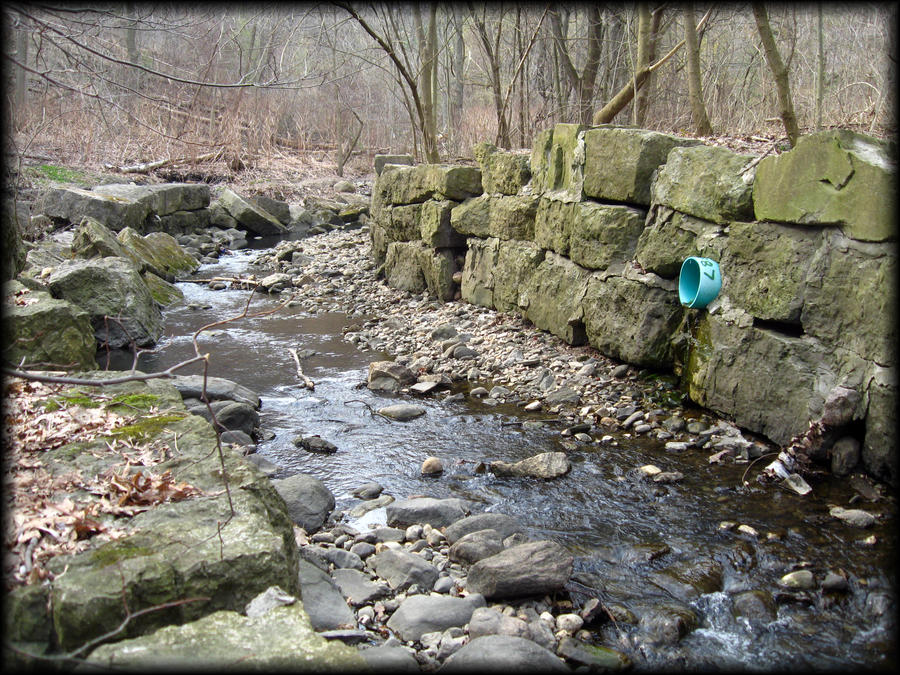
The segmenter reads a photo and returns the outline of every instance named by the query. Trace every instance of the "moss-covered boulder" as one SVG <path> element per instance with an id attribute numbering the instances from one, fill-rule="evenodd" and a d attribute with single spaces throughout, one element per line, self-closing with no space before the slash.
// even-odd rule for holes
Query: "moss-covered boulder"
<path id="1" fill-rule="evenodd" d="M 149 291 L 154 301 L 161 307 L 168 307 L 180 303 L 184 300 L 184 294 L 178 287 L 153 273 L 148 271 L 144 271 L 141 276 Z"/>
<path id="2" fill-rule="evenodd" d="M 384 269 L 385 277 L 389 286 L 415 294 L 425 291 L 427 286 L 419 258 L 419 250 L 423 244 L 419 241 L 413 242 L 390 242 L 387 247 Z"/>
<path id="3" fill-rule="evenodd" d="M 734 220 L 748 221 L 753 220 L 753 203 L 752 199 L 753 171 L 740 172 L 755 157 L 748 155 L 738 154 L 724 147 L 699 145 L 688 147 L 675 147 L 669 152 L 667 161 L 659 170 L 651 188 L 651 201 L 697 217 L 717 223 L 724 223 Z"/>
<path id="4" fill-rule="evenodd" d="M 171 235 L 161 232 L 154 232 L 144 236 L 129 228 L 124 228 L 117 236 L 117 240 L 121 245 L 127 257 L 134 261 L 141 269 L 148 269 L 159 276 L 174 277 L 195 271 L 199 266 L 199 262 L 192 256 L 182 249 L 178 243 Z"/>
<path id="5" fill-rule="evenodd" d="M 468 247 L 463 268 L 461 283 L 461 298 L 467 302 L 490 308 L 494 307 L 494 273 L 497 263 L 499 240 L 495 238 L 480 239 L 473 237 L 468 240 Z"/>
<path id="6" fill-rule="evenodd" d="M 641 233 L 636 246 L 635 259 L 643 269 L 669 279 L 678 277 L 681 265 L 686 257 L 698 255 L 719 260 L 725 239 L 723 226 L 676 211 L 672 208 L 655 204 L 651 209 L 644 228 Z"/>
<path id="7" fill-rule="evenodd" d="M 84 217 L 74 231 L 71 247 L 73 256 L 81 258 L 106 257 L 130 257 L 111 230 L 94 218 Z"/>
<path id="8" fill-rule="evenodd" d="M 47 280 L 53 296 L 70 302 L 84 309 L 88 314 L 99 344 L 107 343 L 113 349 L 132 344 L 143 346 L 155 344 L 163 332 L 162 316 L 135 264 L 129 258 L 107 257 L 99 259 L 67 261 L 59 265 Z"/>
<path id="9" fill-rule="evenodd" d="M 545 250 L 531 242 L 511 240 L 507 241 L 499 241 L 492 273 L 493 285 L 492 306 L 502 312 L 521 312 L 520 297 L 521 289 L 525 288 L 545 256 Z"/>
<path id="10" fill-rule="evenodd" d="M 453 252 L 448 249 L 435 249 L 422 242 L 416 253 L 418 261 L 428 292 L 440 301 L 445 302 L 452 300 L 456 294 L 457 286 L 452 279 L 456 269 Z"/>
<path id="11" fill-rule="evenodd" d="M 895 215 L 895 168 L 885 143 L 869 136 L 848 130 L 831 130 L 801 137 L 795 148 L 778 156 L 765 158 L 758 164 L 753 192 L 753 203 L 757 219 L 802 224 L 838 225 L 850 238 L 866 241 L 883 241 L 896 239 L 897 230 Z"/>
<path id="12" fill-rule="evenodd" d="M 572 201 L 581 200 L 584 175 L 584 131 L 588 128 L 579 124 L 560 123 L 554 126 L 552 130 L 546 130 L 536 136 L 531 156 L 532 190 L 535 195 L 547 192 L 558 192 L 562 198 Z"/>
<path id="13" fill-rule="evenodd" d="M 551 250 L 560 255 L 569 255 L 570 238 L 576 212 L 579 207 L 578 203 L 559 200 L 559 199 L 544 197 L 540 199 L 535 216 L 534 241 L 543 248 Z"/>
<path id="14" fill-rule="evenodd" d="M 494 145 L 487 143 L 479 143 L 474 150 L 474 155 L 480 166 L 482 174 L 482 182 L 485 194 L 516 195 L 531 179 L 530 156 L 519 152 L 506 152 L 498 150 Z"/>
<path id="15" fill-rule="evenodd" d="M 587 130 L 584 135 L 585 150 L 584 189 L 585 196 L 603 200 L 623 202 L 645 206 L 650 205 L 650 187 L 653 174 L 666 160 L 671 148 L 699 145 L 700 141 L 642 129 L 605 126 Z"/>
<path id="16" fill-rule="evenodd" d="M 861 456 L 862 462 L 868 473 L 896 487 L 900 480 L 896 442 L 897 376 L 895 368 L 876 368 L 873 371 L 867 391 L 868 401 L 864 441 Z"/>
<path id="17" fill-rule="evenodd" d="M 646 216 L 644 211 L 629 206 L 607 205 L 586 201 L 578 204 L 574 211 L 574 219 L 571 229 L 569 249 L 569 256 L 572 261 L 588 269 L 602 270 L 617 262 L 623 262 L 632 258 L 639 238 L 643 229 Z"/>
<path id="18" fill-rule="evenodd" d="M 728 296 L 733 304 L 757 318 L 799 325 L 810 266 L 825 241 L 824 233 L 818 231 L 764 222 L 745 223 L 735 222 L 729 226 L 727 243 L 720 261 L 723 271 L 723 287 L 720 293 Z"/>
<path id="19" fill-rule="evenodd" d="M 221 611 L 184 625 L 163 628 L 152 634 L 100 647 L 93 651 L 87 661 L 88 666 L 132 670 L 200 670 L 215 669 L 270 672 L 274 670 L 296 672 L 365 672 L 369 668 L 357 649 L 337 641 L 330 641 L 316 633 L 301 603 L 297 600 L 291 604 L 274 608 L 259 616 L 244 616 L 236 611 Z"/>
<path id="20" fill-rule="evenodd" d="M 528 241 L 532 240 L 534 236 L 535 218 L 539 200 L 532 196 L 521 196 L 514 195 L 493 197 L 490 201 L 490 221 L 489 230 L 491 235 L 502 240 L 516 239 Z"/>
<path id="21" fill-rule="evenodd" d="M 92 189 L 93 193 L 117 198 L 133 200 L 147 205 L 150 213 L 160 216 L 166 216 L 181 211 L 191 211 L 206 208 L 210 203 L 210 193 L 209 186 L 204 183 L 169 183 L 154 185 L 137 185 L 121 183 L 113 183 L 96 186 Z"/>
<path id="22" fill-rule="evenodd" d="M 421 238 L 421 217 L 423 204 L 388 206 L 381 210 L 377 222 L 383 229 L 387 243 L 402 241 L 412 241 Z"/>
<path id="23" fill-rule="evenodd" d="M 229 188 L 225 188 L 217 201 L 235 220 L 240 228 L 258 235 L 275 235 L 287 232 L 287 228 L 274 216 L 270 214 L 249 200 L 238 194 Z"/>
<path id="24" fill-rule="evenodd" d="M 474 198 L 467 199 L 453 209 L 451 213 L 451 227 L 460 234 L 467 236 L 482 237 L 489 237 L 491 233 L 491 206 L 493 199 L 487 195 L 482 195 Z"/>
<path id="25" fill-rule="evenodd" d="M 895 316 L 897 301 L 897 257 L 893 249 L 880 245 L 855 241 L 837 232 L 831 232 L 827 243 L 809 263 L 803 307 L 800 318 L 804 331 L 827 345 L 841 346 L 865 358 L 886 367 L 895 364 L 897 335 Z"/>
<path id="26" fill-rule="evenodd" d="M 8 281 L 4 288 L 3 321 L 3 359 L 11 363 L 37 364 L 41 363 L 62 366 L 74 365 L 83 368 L 95 368 L 96 341 L 88 312 L 73 303 L 65 300 L 52 298 L 48 292 L 31 290 L 17 281 Z"/>
<path id="27" fill-rule="evenodd" d="M 443 165 L 435 164 L 433 165 L 425 165 L 429 182 L 435 198 L 441 200 L 445 199 L 459 201 L 482 194 L 482 187 L 481 170 L 476 166 Z"/>
<path id="28" fill-rule="evenodd" d="M 524 314 L 535 326 L 550 332 L 572 345 L 584 344 L 586 340 L 582 303 L 587 287 L 589 272 L 567 259 L 549 251 L 546 256 L 531 276 L 526 286 L 520 293 L 519 304 L 524 307 Z"/>
<path id="29" fill-rule="evenodd" d="M 147 201 L 128 195 L 109 194 L 73 187 L 60 187 L 51 189 L 36 202 L 35 210 L 51 218 L 71 222 L 80 222 L 85 217 L 90 217 L 116 232 L 126 227 L 130 227 L 140 232 L 144 231 L 144 224 L 152 209 Z"/>
<path id="30" fill-rule="evenodd" d="M 449 248 L 465 246 L 465 237 L 454 229 L 451 223 L 451 211 L 460 203 L 449 200 L 430 200 L 422 204 L 419 224 L 420 228 L 420 238 L 428 245 L 435 248 Z"/>
<path id="31" fill-rule="evenodd" d="M 596 273 L 590 276 L 583 302 L 585 328 L 588 342 L 602 353 L 626 362 L 667 371 L 671 366 L 676 333 L 682 320 L 683 310 L 679 303 L 674 284 L 652 274 L 634 274 L 632 278 Z"/>

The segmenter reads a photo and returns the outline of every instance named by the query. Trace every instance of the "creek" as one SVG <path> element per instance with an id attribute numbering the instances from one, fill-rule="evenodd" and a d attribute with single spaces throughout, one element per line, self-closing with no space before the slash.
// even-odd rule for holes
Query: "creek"
<path id="1" fill-rule="evenodd" d="M 628 653 L 638 669 L 747 669 L 889 667 L 893 664 L 894 537 L 888 521 L 862 531 L 828 516 L 829 504 L 849 507 L 854 493 L 847 480 L 825 475 L 811 480 L 813 492 L 805 497 L 776 486 L 743 485 L 748 464 L 710 465 L 707 451 L 666 452 L 659 441 L 618 432 L 615 445 L 595 443 L 564 447 L 559 425 L 521 425 L 523 421 L 551 417 L 509 405 L 489 406 L 470 398 L 455 401 L 371 392 L 364 385 L 369 362 L 391 358 L 387 354 L 362 350 L 342 338 L 342 327 L 361 318 L 335 312 L 313 314 L 290 306 L 267 316 L 243 319 L 201 335 L 200 350 L 210 352 L 210 375 L 231 379 L 256 391 L 262 399 L 260 454 L 281 468 L 276 478 L 304 471 L 321 479 L 337 498 L 336 511 L 359 504 L 350 492 L 368 481 L 377 481 L 390 496 L 462 497 L 476 503 L 479 509 L 505 513 L 522 521 L 533 538 L 553 538 L 575 554 L 576 579 L 600 591 L 602 600 L 636 609 L 677 604 L 690 606 L 698 618 L 697 626 L 674 644 L 647 644 L 633 624 L 606 622 L 599 636 L 604 644 Z M 242 313 L 248 291 L 209 289 L 205 284 L 179 283 L 186 302 L 165 312 L 167 330 L 154 351 L 140 356 L 141 370 L 159 371 L 193 356 L 192 335 L 200 326 Z M 569 475 L 556 479 L 500 478 L 474 470 L 478 463 L 501 459 L 511 463 L 540 452 L 565 450 L 573 466 Z M 791 591 L 778 586 L 781 576 L 800 567 L 811 570 L 820 583 L 828 571 L 845 573 L 849 584 L 846 591 Z M 259 249 L 223 255 L 217 263 L 202 265 L 196 277 L 229 276 L 250 271 Z M 734 616 L 733 597 L 750 590 L 765 591 L 774 602 L 768 615 Z M 402 400 L 425 406 L 427 414 L 409 422 L 391 422 L 369 411 Z M 313 454 L 291 443 L 299 435 L 317 434 L 339 447 L 335 454 Z M 685 474 L 679 483 L 659 484 L 640 477 L 636 469 L 646 463 Z M 307 350 L 302 371 L 316 383 L 312 392 L 300 384 L 290 349 Z M 442 459 L 445 469 L 439 477 L 422 477 L 419 467 L 429 454 Z M 702 569 L 721 567 L 722 583 L 704 593 Z M 759 536 L 720 528 L 723 521 L 752 526 Z M 351 524 L 361 529 L 385 516 L 382 508 Z M 256 296 L 253 310 L 274 306 L 277 299 Z M 129 368 L 131 355 L 117 354 L 111 367 Z M 884 500 L 876 504 L 858 503 L 853 507 L 884 513 Z M 472 383 L 460 383 L 453 391 L 465 391 Z M 877 544 L 861 543 L 873 534 Z"/>

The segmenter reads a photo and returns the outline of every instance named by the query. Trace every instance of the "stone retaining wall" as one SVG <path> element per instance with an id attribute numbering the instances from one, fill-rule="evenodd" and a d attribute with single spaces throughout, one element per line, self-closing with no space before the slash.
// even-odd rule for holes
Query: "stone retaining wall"
<path id="1" fill-rule="evenodd" d="M 888 418 L 896 400 L 894 304 L 896 263 L 893 184 L 894 168 L 885 146 L 873 138 L 847 131 L 830 131 L 804 137 L 793 150 L 761 159 L 687 139 L 635 128 L 560 124 L 537 135 L 531 155 L 499 151 L 486 143 L 475 148 L 477 166 L 385 165 L 373 188 L 370 231 L 374 257 L 390 285 L 416 293 L 426 291 L 445 301 L 455 298 L 517 314 L 572 344 L 588 343 L 604 354 L 633 364 L 678 374 L 691 399 L 782 445 L 807 429 L 810 421 L 821 418 L 826 397 L 839 386 L 858 392 L 850 419 L 833 437 L 850 437 L 859 443 L 861 468 L 881 479 L 895 482 L 897 475 Z M 705 309 L 689 309 L 678 303 L 677 282 L 681 263 L 689 254 L 710 257 L 721 264 L 723 284 L 719 297 Z"/>

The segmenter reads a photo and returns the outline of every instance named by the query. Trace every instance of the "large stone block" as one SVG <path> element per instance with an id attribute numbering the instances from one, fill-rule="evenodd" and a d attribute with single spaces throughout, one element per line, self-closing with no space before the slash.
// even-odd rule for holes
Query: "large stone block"
<path id="1" fill-rule="evenodd" d="M 699 145 L 700 141 L 643 129 L 625 128 L 611 126 L 588 129 L 584 134 L 585 150 L 584 189 L 585 196 L 603 200 L 626 202 L 647 207 L 650 203 L 650 187 L 653 174 L 660 165 L 664 164 L 671 149 L 675 147 Z"/>
<path id="2" fill-rule="evenodd" d="M 534 241 L 543 248 L 551 250 L 560 255 L 568 255 L 569 251 L 571 232 L 579 204 L 544 197 L 540 199 L 535 216 Z"/>
<path id="3" fill-rule="evenodd" d="M 80 222 L 85 217 L 91 217 L 114 231 L 118 231 L 126 227 L 130 227 L 138 231 L 144 231 L 144 222 L 152 211 L 148 202 L 134 197 L 106 194 L 74 187 L 62 187 L 50 190 L 36 203 L 35 211 L 49 217 L 75 223 Z"/>
<path id="4" fill-rule="evenodd" d="M 239 227 L 255 234 L 264 236 L 287 233 L 287 228 L 273 216 L 250 201 L 244 198 L 229 188 L 225 188 L 219 198 L 219 203 L 237 222 Z"/>
<path id="5" fill-rule="evenodd" d="M 73 235 L 71 249 L 75 257 L 85 258 L 115 256 L 116 257 L 128 257 L 124 249 L 111 230 L 95 219 L 86 216 L 80 222 Z"/>
<path id="6" fill-rule="evenodd" d="M 99 259 L 67 261 L 58 266 L 49 278 L 48 284 L 54 297 L 70 301 L 87 311 L 97 339 L 101 344 L 107 341 L 112 349 L 129 345 L 132 341 L 139 346 L 153 345 L 163 332 L 162 316 L 136 266 L 131 260 L 115 257 L 107 257 Z"/>
<path id="7" fill-rule="evenodd" d="M 703 219 L 718 223 L 724 223 L 735 220 L 748 221 L 753 220 L 752 186 L 753 182 L 753 170 L 741 173 L 744 166 L 754 158 L 749 155 L 738 154 L 724 147 L 699 145 L 690 147 L 675 147 L 669 153 L 667 161 L 659 170 L 651 188 L 651 201 Z"/>
<path id="8" fill-rule="evenodd" d="M 727 295 L 733 304 L 759 319 L 799 324 L 810 267 L 826 239 L 823 232 L 806 228 L 762 222 L 747 223 L 733 222 L 729 227 L 729 232 L 720 262 L 723 279 L 722 295 Z"/>
<path id="9" fill-rule="evenodd" d="M 848 130 L 833 130 L 803 136 L 792 150 L 778 156 L 765 158 L 758 164 L 753 192 L 753 203 L 757 219 L 802 224 L 838 225 L 848 237 L 865 241 L 884 241 L 896 238 L 897 228 L 895 218 L 895 168 L 885 143 L 869 136 Z"/>
<path id="10" fill-rule="evenodd" d="M 463 235 L 479 237 L 489 237 L 491 232 L 490 213 L 492 199 L 487 194 L 473 198 L 467 199 L 451 211 L 451 224 L 452 228 Z"/>
<path id="11" fill-rule="evenodd" d="M 377 178 L 373 187 L 373 213 L 382 206 L 404 204 L 421 203 L 432 197 L 434 193 L 433 182 L 428 170 L 428 165 L 407 166 L 391 165 L 386 165 L 381 174 Z"/>
<path id="12" fill-rule="evenodd" d="M 422 204 L 411 204 L 385 207 L 378 222 L 382 225 L 388 242 L 403 241 L 411 241 L 419 239 L 421 235 L 421 222 Z"/>
<path id="13" fill-rule="evenodd" d="M 456 231 L 451 224 L 451 211 L 460 203 L 448 200 L 439 201 L 429 200 L 421 205 L 420 226 L 420 238 L 427 244 L 435 248 L 452 248 L 465 246 L 465 236 Z"/>
<path id="14" fill-rule="evenodd" d="M 686 257 L 698 255 L 719 260 L 726 239 L 724 235 L 723 226 L 682 213 L 661 205 L 653 205 L 644 228 L 638 240 L 635 252 L 635 259 L 643 269 L 665 278 L 675 278 L 679 275 L 681 265 Z"/>
<path id="15" fill-rule="evenodd" d="M 785 444 L 795 435 L 807 429 L 809 420 L 818 418 L 828 391 L 837 384 L 835 373 L 826 367 L 830 356 L 827 349 L 817 340 L 808 336 L 797 337 L 766 328 L 754 327 L 752 317 L 738 311 L 729 316 L 705 312 L 697 316 L 690 329 L 688 357 L 684 367 L 683 380 L 690 397 L 698 404 L 729 416 L 737 425 L 766 436 L 776 443 Z"/>
<path id="16" fill-rule="evenodd" d="M 652 274 L 634 274 L 634 278 L 596 273 L 590 276 L 583 303 L 585 328 L 588 342 L 602 353 L 626 362 L 648 367 L 667 370 L 671 367 L 675 342 L 684 311 L 678 300 L 675 284 Z"/>
<path id="17" fill-rule="evenodd" d="M 499 242 L 496 253 L 492 276 L 493 282 L 493 307 L 502 312 L 520 312 L 520 292 L 528 283 L 545 256 L 545 250 L 541 248 L 532 242 L 511 240 Z"/>
<path id="18" fill-rule="evenodd" d="M 436 165 L 427 165 L 428 177 L 435 198 L 461 201 L 468 198 L 480 195 L 483 191 L 482 187 L 481 170 L 476 166 Z"/>
<path id="19" fill-rule="evenodd" d="M 468 241 L 468 249 L 466 254 L 461 283 L 461 298 L 467 302 L 490 308 L 494 307 L 494 272 L 497 264 L 499 245 L 499 240 L 495 238 L 481 239 L 471 237 Z"/>
<path id="20" fill-rule="evenodd" d="M 877 368 L 868 387 L 868 404 L 862 458 L 863 465 L 870 474 L 895 486 L 898 484 L 898 461 L 896 449 L 896 426 L 897 378 L 895 368 L 887 369 Z"/>
<path id="21" fill-rule="evenodd" d="M 160 216 L 170 215 L 178 211 L 189 211 L 202 209 L 208 206 L 210 202 L 210 193 L 209 186 L 204 183 L 193 184 L 189 183 L 170 183 L 155 185 L 139 185 L 114 183 L 94 187 L 91 192 L 116 198 L 129 199 L 144 203 L 148 206 L 150 213 Z"/>
<path id="22" fill-rule="evenodd" d="M 24 360 L 25 364 L 38 363 L 65 365 L 74 364 L 85 369 L 95 368 L 96 341 L 89 315 L 85 310 L 66 300 L 54 299 L 47 292 L 30 290 L 17 281 L 10 281 L 5 289 L 3 332 L 3 356 L 8 363 L 19 364 Z"/>
<path id="23" fill-rule="evenodd" d="M 531 179 L 530 161 L 530 155 L 519 152 L 504 152 L 499 150 L 491 144 L 481 142 L 475 149 L 474 154 L 481 168 L 483 189 L 486 194 L 516 195 Z"/>
<path id="24" fill-rule="evenodd" d="M 387 248 L 384 269 L 387 282 L 391 287 L 407 291 L 414 294 L 425 291 L 427 286 L 419 258 L 419 251 L 422 242 L 390 242 Z"/>
<path id="25" fill-rule="evenodd" d="M 453 275 L 456 270 L 453 252 L 448 249 L 434 249 L 426 244 L 422 243 L 417 251 L 417 257 L 428 292 L 442 302 L 453 300 L 458 286 L 453 282 Z"/>
<path id="26" fill-rule="evenodd" d="M 827 245 L 821 247 L 809 266 L 800 320 L 806 333 L 820 339 L 824 344 L 845 347 L 863 358 L 887 367 L 896 363 L 896 323 L 894 314 L 897 304 L 897 259 L 893 248 L 882 245 L 855 241 L 835 231 L 831 233 Z"/>
<path id="27" fill-rule="evenodd" d="M 569 249 L 569 257 L 584 268 L 602 270 L 616 262 L 623 262 L 632 258 L 639 238 L 643 230 L 646 215 L 644 211 L 627 206 L 605 205 L 586 201 L 578 204 L 574 211 L 574 220 L 571 231 Z"/>
<path id="28" fill-rule="evenodd" d="M 519 303 L 524 309 L 525 316 L 537 327 L 549 331 L 572 345 L 584 344 L 586 340 L 582 303 L 587 287 L 589 272 L 564 257 L 548 251 L 545 258 L 539 265 L 520 294 Z"/>
<path id="29" fill-rule="evenodd" d="M 489 217 L 490 221 L 490 234 L 502 240 L 516 239 L 521 240 L 532 240 L 534 236 L 535 218 L 539 199 L 531 196 L 512 196 L 494 197 L 490 199 Z"/>
<path id="30" fill-rule="evenodd" d="M 403 165 L 410 166 L 414 165 L 414 160 L 412 156 L 407 154 L 394 154 L 375 154 L 373 162 L 376 175 L 379 176 L 382 174 L 383 170 L 386 165 Z"/>
<path id="31" fill-rule="evenodd" d="M 117 236 L 117 240 L 121 245 L 127 257 L 131 259 L 141 267 L 145 267 L 159 276 L 175 276 L 195 271 L 199 266 L 199 262 L 189 254 L 185 252 L 172 236 L 163 232 L 155 232 L 142 236 L 130 228 L 124 228 Z"/>
<path id="32" fill-rule="evenodd" d="M 549 192 L 558 192 L 560 197 L 570 201 L 579 201 L 582 197 L 584 161 L 584 131 L 588 128 L 583 125 L 562 123 L 555 125 L 553 129 L 542 132 L 536 137 L 531 156 L 532 188 L 534 194 Z"/>

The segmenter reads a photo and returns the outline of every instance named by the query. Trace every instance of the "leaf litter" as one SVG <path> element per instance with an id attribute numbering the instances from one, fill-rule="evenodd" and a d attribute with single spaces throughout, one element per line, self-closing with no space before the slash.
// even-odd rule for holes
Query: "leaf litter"
<path id="1" fill-rule="evenodd" d="M 97 542 L 117 539 L 128 534 L 128 518 L 159 504 L 186 499 L 202 493 L 199 489 L 175 479 L 169 470 L 155 472 L 152 468 L 170 457 L 170 446 L 161 438 L 139 443 L 123 438 L 113 438 L 103 443 L 94 441 L 138 420 L 138 415 L 123 415 L 92 403 L 86 406 L 59 396 L 65 385 L 44 383 L 9 377 L 5 383 L 3 418 L 3 439 L 6 452 L 3 480 L 4 504 L 8 516 L 4 525 L 4 569 L 7 591 L 18 585 L 36 583 L 52 576 L 45 566 L 55 555 L 79 553 Z M 81 469 L 60 470 L 58 463 L 48 461 L 48 452 L 75 443 L 84 443 L 86 447 L 77 449 L 109 464 L 106 469 L 86 477 Z"/>

